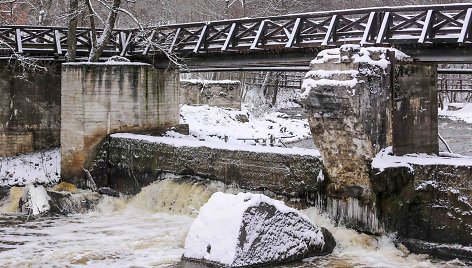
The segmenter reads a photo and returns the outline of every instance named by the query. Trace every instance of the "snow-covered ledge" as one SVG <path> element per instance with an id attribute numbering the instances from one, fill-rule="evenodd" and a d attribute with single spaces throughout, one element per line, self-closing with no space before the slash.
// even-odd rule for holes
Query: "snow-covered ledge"
<path id="1" fill-rule="evenodd" d="M 438 155 L 420 154 L 409 154 L 402 156 L 395 156 L 392 151 L 392 147 L 388 147 L 382 150 L 376 155 L 372 161 L 372 168 L 378 172 L 383 172 L 385 169 L 390 168 L 404 167 L 409 169 L 412 172 L 414 172 L 414 165 L 424 166 L 431 165 L 456 166 L 472 167 L 472 157 L 459 155 L 455 154 L 445 153 L 440 153 L 439 157 Z"/>
<path id="2" fill-rule="evenodd" d="M 377 194 L 377 203 L 382 222 L 387 231 L 397 232 L 398 237 L 405 239 L 417 239 L 429 242 L 459 244 L 470 247 L 472 240 L 472 194 L 472 157 L 458 155 L 447 153 L 440 153 L 439 156 L 424 154 L 409 154 L 402 156 L 394 156 L 390 146 L 377 154 L 372 162 L 372 184 Z"/>

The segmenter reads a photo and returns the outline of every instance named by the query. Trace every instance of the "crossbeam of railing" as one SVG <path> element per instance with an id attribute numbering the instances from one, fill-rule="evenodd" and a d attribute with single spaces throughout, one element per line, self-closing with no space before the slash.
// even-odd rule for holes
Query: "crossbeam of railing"
<path id="1" fill-rule="evenodd" d="M 452 44 L 458 47 L 469 46 L 472 42 L 471 28 L 472 20 L 472 4 L 444 5 L 373 8 L 320 12 L 268 17 L 180 24 L 151 27 L 143 30 L 133 29 L 117 29 L 113 31 L 111 40 L 104 52 L 105 56 L 116 55 L 129 56 L 153 54 L 165 51 L 187 56 L 214 53 L 242 53 L 295 50 L 302 48 L 312 48 L 319 49 L 347 44 L 359 44 L 363 46 L 411 45 L 425 47 L 437 44 Z M 20 53 L 36 56 L 64 56 L 67 50 L 67 27 L 17 26 L 0 26 L 0 54 L 6 55 Z M 77 33 L 77 56 L 86 56 L 91 49 L 91 33 L 89 28 L 78 28 Z"/>

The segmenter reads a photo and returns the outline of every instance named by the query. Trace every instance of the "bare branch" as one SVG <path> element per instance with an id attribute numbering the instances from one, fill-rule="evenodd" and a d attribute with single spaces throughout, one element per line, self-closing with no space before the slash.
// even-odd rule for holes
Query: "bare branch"
<path id="1" fill-rule="evenodd" d="M 175 54 L 176 53 L 170 52 L 169 45 L 165 45 L 171 43 L 171 37 L 169 36 L 166 38 L 170 40 L 166 40 L 163 42 L 155 41 L 151 39 L 151 35 L 149 30 L 145 31 L 143 31 L 139 32 L 138 36 L 140 40 L 143 40 L 140 45 L 147 47 L 151 50 L 163 53 L 169 60 L 171 64 L 172 63 L 175 64 L 179 69 L 183 70 L 187 70 L 188 68 L 186 64 L 183 62 L 186 61 Z"/>
<path id="2" fill-rule="evenodd" d="M 103 31 L 100 36 L 97 42 L 96 46 L 92 46 L 89 57 L 89 61 L 94 62 L 98 61 L 100 57 L 108 43 L 112 35 L 118 13 L 118 8 L 120 8 L 121 0 L 113 0 L 113 4 L 109 12 L 106 22 L 105 22 Z"/>
<path id="3" fill-rule="evenodd" d="M 47 68 L 38 64 L 38 59 L 31 58 L 20 54 L 16 52 L 14 48 L 9 44 L 2 40 L 0 40 L 0 50 L 10 50 L 11 54 L 8 60 L 8 64 L 13 67 L 12 69 L 20 68 L 20 75 L 14 75 L 14 77 L 25 80 L 27 79 L 27 72 L 42 71 L 47 71 Z"/>
<path id="4" fill-rule="evenodd" d="M 130 12 L 129 11 L 122 8 L 118 8 L 118 11 L 120 11 L 126 14 L 139 26 L 140 30 L 144 30 L 143 26 L 140 23 L 136 17 Z"/>

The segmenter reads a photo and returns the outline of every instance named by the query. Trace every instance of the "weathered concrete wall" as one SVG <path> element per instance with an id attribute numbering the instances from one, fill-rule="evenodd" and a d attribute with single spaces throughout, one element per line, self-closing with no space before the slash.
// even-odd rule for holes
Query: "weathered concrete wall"
<path id="1" fill-rule="evenodd" d="M 179 124 L 179 109 L 178 96 L 179 74 L 176 70 L 158 70 L 146 64 L 64 64 L 62 70 L 62 114 L 61 137 L 61 177 L 67 181 L 79 184 L 84 175 L 82 168 L 88 168 L 95 147 L 108 133 L 136 131 L 134 132 L 148 131 L 165 126 L 173 126 Z"/>
<path id="2" fill-rule="evenodd" d="M 183 175 L 194 175 L 223 182 L 228 185 L 237 185 L 243 189 L 256 190 L 268 190 L 274 193 L 292 197 L 306 197 L 306 193 L 317 193 L 320 189 L 323 181 L 318 179 L 322 168 L 322 163 L 319 157 L 307 155 L 296 155 L 215 149 L 204 147 L 179 147 L 168 144 L 113 137 L 103 144 L 98 153 L 91 173 L 99 187 L 107 186 L 124 193 L 135 194 L 143 187 L 156 180 L 159 174 L 163 172 L 170 172 Z"/>
<path id="3" fill-rule="evenodd" d="M 392 90 L 393 96 L 392 118 L 393 130 L 393 151 L 395 155 L 402 155 L 410 153 L 424 153 L 437 154 L 439 146 L 438 143 L 438 115 L 437 90 L 436 86 L 437 82 L 437 67 L 429 64 L 401 62 L 397 63 L 394 62 L 392 70 L 393 82 Z"/>
<path id="4" fill-rule="evenodd" d="M 417 65 L 411 62 L 404 63 L 399 61 L 392 68 L 385 49 L 347 46 L 321 52 L 316 60 L 312 61 L 311 71 L 307 73 L 303 86 L 302 103 L 309 117 L 310 126 L 316 146 L 320 149 L 325 166 L 331 179 L 331 183 L 328 187 L 328 195 L 342 199 L 350 197 L 373 202 L 369 172 L 370 161 L 381 149 L 393 144 L 403 153 L 420 152 L 437 153 L 437 125 L 431 124 L 436 118 L 437 110 L 435 88 L 430 86 L 436 84 L 435 65 Z M 392 87 L 397 92 L 395 103 L 394 117 L 392 117 Z M 415 135 L 420 133 L 421 138 L 429 140 L 417 141 Z M 396 74 L 393 80 L 392 72 Z M 401 140 L 408 137 L 407 141 Z"/>
<path id="5" fill-rule="evenodd" d="M 204 80 L 180 80 L 180 104 L 201 105 L 207 104 L 211 106 L 215 106 L 227 108 L 240 109 L 241 105 L 240 87 L 241 85 L 239 81 L 225 80 L 220 81 Z"/>
<path id="6" fill-rule="evenodd" d="M 377 198 L 378 214 L 387 231 L 393 231 L 401 238 L 419 239 L 432 242 L 458 244 L 472 246 L 472 166 L 430 165 L 412 165 L 413 171 L 406 168 L 389 168 L 381 172 L 374 168 L 372 182 Z"/>
<path id="7" fill-rule="evenodd" d="M 25 72 L 13 71 L 5 66 L 1 66 L 0 77 L 0 156 L 8 156 L 53 147 L 58 147 L 60 140 L 60 106 L 61 102 L 60 93 L 61 88 L 60 71 L 59 65 L 47 65 L 47 71 L 36 71 L 26 70 Z"/>

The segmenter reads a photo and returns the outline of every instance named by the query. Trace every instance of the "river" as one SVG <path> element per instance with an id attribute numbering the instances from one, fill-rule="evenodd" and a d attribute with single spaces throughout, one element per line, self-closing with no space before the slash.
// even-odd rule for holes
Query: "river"
<path id="1" fill-rule="evenodd" d="M 176 182 L 172 180 L 165 180 L 145 187 L 141 193 L 128 199 L 122 198 L 105 197 L 94 210 L 87 213 L 68 216 L 29 218 L 24 215 L 8 212 L 14 210 L 22 191 L 14 191 L 9 200 L 0 205 L 0 249 L 0 267 L 188 267 L 197 267 L 179 261 L 184 249 L 186 234 L 196 215 L 198 208 L 206 202 L 214 191 L 237 192 L 218 183 L 202 184 Z M 342 226 L 334 226 L 327 216 L 321 213 L 316 208 L 312 207 L 302 211 L 316 224 L 326 227 L 332 232 L 338 243 L 334 253 L 329 256 L 308 259 L 296 263 L 278 266 L 283 268 L 294 267 L 462 267 L 467 265 L 459 261 L 440 261 L 425 255 L 409 254 L 407 250 L 401 247 L 397 248 L 388 236 L 376 237 L 358 233 Z"/>

